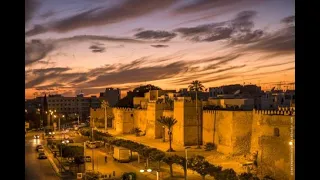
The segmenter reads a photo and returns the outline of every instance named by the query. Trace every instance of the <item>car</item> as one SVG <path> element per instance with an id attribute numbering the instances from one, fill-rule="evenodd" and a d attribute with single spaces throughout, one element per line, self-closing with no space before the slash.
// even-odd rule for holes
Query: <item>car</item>
<path id="1" fill-rule="evenodd" d="M 44 152 L 44 148 L 40 148 L 39 147 L 38 152 Z"/>
<path id="2" fill-rule="evenodd" d="M 47 157 L 45 153 L 44 152 L 40 152 L 38 155 L 38 159 L 47 159 Z"/>
<path id="3" fill-rule="evenodd" d="M 70 163 L 74 162 L 74 158 L 72 157 L 68 158 L 67 157 L 67 161 Z"/>
<path id="4" fill-rule="evenodd" d="M 37 152 L 38 150 L 39 149 L 43 149 L 43 146 L 41 145 L 37 145 L 36 148 Z"/>
<path id="5" fill-rule="evenodd" d="M 34 139 L 39 139 L 41 137 L 38 135 L 34 135 Z"/>
<path id="6" fill-rule="evenodd" d="M 85 144 L 87 145 L 86 146 L 91 149 L 93 149 L 97 147 L 95 142 L 89 142 Z"/>

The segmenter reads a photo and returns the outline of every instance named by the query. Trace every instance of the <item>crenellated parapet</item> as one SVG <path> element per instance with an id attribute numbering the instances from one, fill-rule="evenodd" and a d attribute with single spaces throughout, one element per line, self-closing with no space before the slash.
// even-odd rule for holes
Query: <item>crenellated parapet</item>
<path id="1" fill-rule="evenodd" d="M 214 114 L 215 110 L 203 110 L 203 113 L 210 114 Z"/>
<path id="2" fill-rule="evenodd" d="M 277 110 L 257 110 L 255 109 L 253 110 L 254 114 L 272 115 L 289 115 L 287 116 L 295 115 L 295 109 L 293 108 L 280 108 Z"/>
<path id="3" fill-rule="evenodd" d="M 133 112 L 134 109 L 133 108 L 119 107 L 114 108 L 121 111 L 132 112 Z"/>

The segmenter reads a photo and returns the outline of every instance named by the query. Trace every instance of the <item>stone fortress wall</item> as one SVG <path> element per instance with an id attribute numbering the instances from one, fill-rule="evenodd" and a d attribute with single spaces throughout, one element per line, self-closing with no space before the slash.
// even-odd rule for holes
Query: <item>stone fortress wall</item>
<path id="1" fill-rule="evenodd" d="M 292 159 L 289 142 L 292 141 L 292 133 L 294 130 L 295 108 L 280 108 L 277 110 L 255 110 L 251 111 L 231 110 L 201 110 L 205 102 L 198 101 L 198 110 L 200 121 L 200 130 L 201 138 L 200 140 L 203 145 L 207 143 L 214 143 L 217 147 L 217 151 L 229 155 L 248 155 L 254 153 L 258 153 L 257 164 L 264 166 L 263 173 L 272 174 L 276 174 L 283 179 L 288 179 L 291 170 L 290 167 Z M 134 128 L 139 128 L 145 133 L 147 137 L 156 139 L 164 136 L 168 140 L 167 129 L 163 134 L 163 126 L 156 121 L 161 116 L 166 116 L 175 118 L 178 122 L 173 128 L 173 142 L 187 146 L 193 145 L 197 145 L 197 138 L 198 128 L 196 118 L 195 101 L 184 99 L 174 100 L 174 110 L 164 110 L 164 104 L 153 101 L 149 101 L 146 109 L 116 108 L 112 108 L 112 112 L 114 116 L 113 126 L 118 133 L 129 133 Z M 90 116 L 100 116 L 105 111 L 97 111 Z"/>

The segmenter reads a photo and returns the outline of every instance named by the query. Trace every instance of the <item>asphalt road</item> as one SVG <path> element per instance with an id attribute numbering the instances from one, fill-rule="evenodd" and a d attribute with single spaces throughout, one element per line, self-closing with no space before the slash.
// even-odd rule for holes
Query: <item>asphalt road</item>
<path id="1" fill-rule="evenodd" d="M 39 160 L 37 157 L 38 153 L 35 149 L 38 144 L 40 144 L 44 143 L 44 141 L 39 139 L 37 140 L 33 139 L 33 135 L 37 133 L 28 133 L 26 138 L 25 141 L 25 180 L 58 180 L 60 179 L 56 174 L 53 169 L 50 163 L 47 159 L 43 159 Z"/>

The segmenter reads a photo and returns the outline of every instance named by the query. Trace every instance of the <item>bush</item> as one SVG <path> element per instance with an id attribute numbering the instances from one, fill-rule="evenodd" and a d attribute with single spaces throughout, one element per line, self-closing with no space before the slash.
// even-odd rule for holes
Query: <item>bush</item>
<path id="1" fill-rule="evenodd" d="M 206 143 L 205 148 L 206 151 L 210 151 L 214 149 L 215 147 L 214 143 Z"/>
<path id="2" fill-rule="evenodd" d="M 259 180 L 259 178 L 250 173 L 243 173 L 238 176 L 239 180 Z"/>
<path id="3" fill-rule="evenodd" d="M 136 173 L 132 172 L 128 172 L 130 173 L 125 173 L 123 174 L 121 179 L 124 180 L 136 180 L 137 178 L 136 177 Z"/>
<path id="4" fill-rule="evenodd" d="M 264 176 L 262 180 L 276 180 L 270 176 L 266 175 L 267 176 Z"/>

